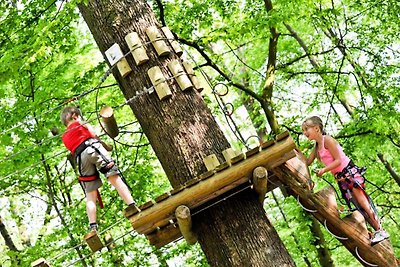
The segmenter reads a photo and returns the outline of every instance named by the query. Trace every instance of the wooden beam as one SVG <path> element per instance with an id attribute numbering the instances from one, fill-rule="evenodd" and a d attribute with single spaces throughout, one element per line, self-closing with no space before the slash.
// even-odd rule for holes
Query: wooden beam
<path id="1" fill-rule="evenodd" d="M 119 129 L 115 119 L 113 110 L 112 108 L 108 106 L 104 106 L 100 111 L 99 113 L 101 118 L 102 118 L 102 123 L 104 128 L 106 132 L 111 138 L 115 138 L 119 133 Z"/>
<path id="2" fill-rule="evenodd" d="M 253 183 L 254 189 L 258 194 L 260 203 L 264 203 L 265 195 L 267 192 L 267 185 L 268 171 L 263 167 L 258 167 L 254 169 L 253 174 Z"/>
<path id="3" fill-rule="evenodd" d="M 50 267 L 50 266 L 44 258 L 41 258 L 31 263 L 31 267 Z"/>
<path id="4" fill-rule="evenodd" d="M 95 231 L 89 232 L 91 233 L 86 234 L 84 238 L 86 242 L 92 251 L 93 252 L 95 252 L 103 248 L 104 247 L 99 237 Z"/>
<path id="5" fill-rule="evenodd" d="M 146 236 L 150 243 L 151 244 L 158 248 L 162 247 L 179 238 L 182 236 L 178 226 L 171 224 L 163 228 L 157 230 L 147 235 Z"/>
<path id="6" fill-rule="evenodd" d="M 225 192 L 224 188 L 239 181 L 242 183 L 250 180 L 254 169 L 258 166 L 262 166 L 269 169 L 279 166 L 295 155 L 294 151 L 295 145 L 291 136 L 285 139 L 280 141 L 264 150 L 261 151 L 247 159 L 237 163 L 220 172 L 218 172 L 211 177 L 192 186 L 175 195 L 173 195 L 161 202 L 139 213 L 134 215 L 129 218 L 134 229 L 139 233 L 145 233 L 146 229 L 153 228 L 158 221 L 164 220 L 169 218 L 173 218 L 175 210 L 179 205 L 186 205 L 189 209 L 193 209 Z"/>
<path id="7" fill-rule="evenodd" d="M 192 231 L 192 222 L 190 210 L 187 206 L 181 205 L 176 208 L 175 213 L 175 214 L 179 228 L 183 237 L 185 238 L 186 242 L 190 245 L 194 244 L 197 242 L 197 238 L 196 234 Z"/>
<path id="8" fill-rule="evenodd" d="M 347 223 L 352 224 L 365 236 L 369 235 L 369 232 L 366 226 L 365 219 L 363 215 L 358 211 L 355 211 L 343 218 L 343 221 Z"/>
<path id="9" fill-rule="evenodd" d="M 314 194 L 311 190 L 307 188 L 309 177 L 306 177 L 306 173 L 296 172 L 293 171 L 293 164 L 286 164 L 273 169 L 273 172 L 279 177 L 283 184 L 289 186 L 295 195 L 299 196 L 302 206 L 312 211 L 311 214 L 327 227 L 330 232 L 337 237 L 340 242 L 349 250 L 360 263 L 365 264 L 363 261 L 380 266 L 397 266 L 397 260 L 394 255 L 393 250 L 388 239 L 371 247 L 369 237 L 363 227 L 359 227 L 359 223 L 351 220 L 342 220 L 338 215 L 337 206 L 331 201 L 335 194 L 332 188 L 325 189 Z M 292 163 L 297 159 L 297 164 L 302 165 L 300 158 L 293 158 Z M 363 258 L 359 259 L 359 254 Z"/>

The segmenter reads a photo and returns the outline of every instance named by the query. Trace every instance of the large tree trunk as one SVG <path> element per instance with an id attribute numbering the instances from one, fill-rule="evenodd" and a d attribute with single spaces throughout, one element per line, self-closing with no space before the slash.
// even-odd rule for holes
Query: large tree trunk
<path id="1" fill-rule="evenodd" d="M 202 160 L 205 156 L 215 153 L 222 160 L 222 150 L 228 148 L 229 144 L 199 94 L 194 89 L 183 93 L 174 82 L 169 81 L 173 97 L 167 100 L 160 101 L 155 94 L 139 96 L 130 102 L 130 106 L 141 125 L 143 130 L 150 142 L 171 184 L 175 187 L 198 175 L 206 170 Z M 294 266 L 293 262 L 271 224 L 266 217 L 263 208 L 251 191 L 246 191 L 210 208 L 199 214 L 193 220 L 194 230 L 197 234 L 201 245 L 210 263 L 217 266 Z M 111 1 L 89 0 L 87 5 L 81 4 L 79 8 L 95 39 L 103 55 L 106 50 L 114 43 L 118 43 L 125 54 L 129 50 L 123 37 L 131 32 L 137 32 L 143 43 L 149 41 L 144 31 L 147 27 L 155 25 L 159 26 L 152 11 L 145 0 L 130 1 L 126 0 L 115 0 Z M 144 47 L 150 59 L 145 65 L 137 66 L 130 55 L 126 57 L 133 71 L 130 75 L 123 79 L 115 68 L 113 73 L 127 99 L 130 99 L 145 88 L 152 87 L 146 71 L 153 66 L 159 66 L 166 77 L 172 77 L 165 65 L 173 59 L 179 59 L 173 52 L 170 56 L 159 58 L 150 44 Z"/>

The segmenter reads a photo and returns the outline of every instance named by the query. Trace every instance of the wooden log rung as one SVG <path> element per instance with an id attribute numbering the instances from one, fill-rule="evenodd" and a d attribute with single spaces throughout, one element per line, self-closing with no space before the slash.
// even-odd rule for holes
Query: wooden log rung
<path id="1" fill-rule="evenodd" d="M 170 197 L 170 195 L 167 191 L 167 193 L 163 193 L 163 194 L 157 197 L 156 196 L 155 202 L 158 203 Z"/>
<path id="2" fill-rule="evenodd" d="M 155 204 L 155 201 L 151 200 L 149 201 L 148 201 L 145 203 L 139 206 L 139 209 L 142 211 L 149 208 Z"/>
<path id="3" fill-rule="evenodd" d="M 230 164 L 227 162 L 223 162 L 222 164 L 218 165 L 215 169 L 216 172 L 220 172 L 228 168 L 229 166 L 230 168 Z"/>
<path id="4" fill-rule="evenodd" d="M 176 194 L 180 192 L 185 189 L 185 186 L 181 185 L 179 185 L 179 186 L 173 189 L 169 192 L 171 196 Z"/>
<path id="5" fill-rule="evenodd" d="M 31 263 L 31 267 L 50 267 L 49 263 L 43 258 L 39 258 L 39 259 Z"/>
<path id="6" fill-rule="evenodd" d="M 285 139 L 289 136 L 289 132 L 287 131 L 281 133 L 277 135 L 276 135 L 275 139 L 276 141 L 280 141 Z"/>
<path id="7" fill-rule="evenodd" d="M 231 164 L 236 164 L 244 160 L 245 158 L 245 154 L 242 153 L 238 155 L 231 159 Z"/>
<path id="8" fill-rule="evenodd" d="M 265 142 L 264 141 L 261 145 L 261 149 L 263 150 L 268 148 L 275 144 L 275 140 L 271 140 L 273 139 L 269 140 Z"/>
<path id="9" fill-rule="evenodd" d="M 127 207 L 124 211 L 124 215 L 127 219 L 128 218 L 138 213 L 139 211 L 140 213 L 140 209 L 134 205 L 131 205 Z"/>
<path id="10" fill-rule="evenodd" d="M 260 146 L 256 146 L 258 147 L 255 147 L 247 151 L 246 150 L 245 156 L 246 154 L 246 158 L 248 158 L 260 152 Z"/>
<path id="11" fill-rule="evenodd" d="M 196 178 L 190 180 L 186 182 L 184 183 L 186 184 L 184 184 L 186 188 L 188 188 L 200 182 L 200 179 Z"/>
<path id="12" fill-rule="evenodd" d="M 95 252 L 102 249 L 104 246 L 101 240 L 97 234 L 97 232 L 93 231 L 87 234 L 86 234 L 84 238 L 86 242 L 92 251 L 93 252 Z"/>
<path id="13" fill-rule="evenodd" d="M 215 171 L 213 170 L 209 171 L 208 171 L 204 173 L 203 173 L 199 176 L 197 177 L 201 180 L 205 180 L 211 177 L 215 174 Z"/>

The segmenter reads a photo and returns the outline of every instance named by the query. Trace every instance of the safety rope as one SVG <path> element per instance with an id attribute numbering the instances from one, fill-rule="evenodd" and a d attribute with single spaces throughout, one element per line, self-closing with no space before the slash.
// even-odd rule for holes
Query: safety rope
<path id="1" fill-rule="evenodd" d="M 122 238 L 129 234 L 133 233 L 135 231 L 132 229 L 128 231 L 124 233 L 124 234 L 113 240 L 112 240 L 104 245 L 104 247 L 106 247 L 110 246 L 110 245 L 115 243 Z M 66 266 L 66 267 L 73 266 L 78 262 L 79 262 L 86 259 L 96 253 L 97 251 L 94 252 L 92 252 L 78 259 L 77 259 L 71 263 L 67 265 Z"/>
<path id="2" fill-rule="evenodd" d="M 76 249 L 80 247 L 82 247 L 86 245 L 85 241 L 81 241 L 80 243 L 72 247 L 65 249 L 59 248 L 56 250 L 64 250 L 60 253 L 47 260 L 50 262 L 54 261 L 62 257 L 67 254 L 71 251 Z M 110 225 L 103 230 L 97 233 L 100 235 L 115 227 L 117 225 L 126 219 L 121 219 L 116 222 Z"/>

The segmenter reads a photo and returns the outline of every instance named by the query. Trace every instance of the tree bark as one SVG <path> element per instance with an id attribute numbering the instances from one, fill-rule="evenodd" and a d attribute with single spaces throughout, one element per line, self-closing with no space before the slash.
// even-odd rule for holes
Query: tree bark
<path id="1" fill-rule="evenodd" d="M 0 232 L 4 240 L 6 245 L 9 249 L 9 250 L 14 251 L 18 251 L 18 250 L 15 245 L 3 222 L 2 218 L 0 216 Z"/>
<path id="2" fill-rule="evenodd" d="M 298 250 L 300 251 L 305 264 L 306 264 L 307 267 L 311 267 L 312 265 L 311 263 L 305 254 L 306 254 L 303 247 L 301 246 L 298 238 L 296 233 L 291 233 L 291 235 L 294 240 Z M 278 208 L 281 214 L 284 221 L 285 221 L 287 229 L 288 228 L 290 228 L 289 222 L 286 217 L 286 215 L 281 206 L 273 190 L 271 193 Z M 324 266 L 323 264 L 322 266 Z"/>
<path id="3" fill-rule="evenodd" d="M 400 187 L 400 177 L 392 167 L 390 163 L 384 158 L 383 154 L 379 153 L 377 155 L 379 159 L 385 167 L 386 169 L 390 174 L 394 180 L 395 180 L 399 187 Z"/>
<path id="4" fill-rule="evenodd" d="M 334 265 L 329 249 L 327 247 L 327 243 L 325 242 L 325 238 L 321 230 L 321 229 L 320 225 L 318 221 L 315 217 L 309 216 L 312 223 L 310 227 L 311 232 L 315 238 L 313 244 L 317 249 L 318 255 L 318 259 L 321 265 L 321 266 L 328 267 L 333 267 Z"/>
<path id="5" fill-rule="evenodd" d="M 207 155 L 216 154 L 222 162 L 222 151 L 230 146 L 200 95 L 194 90 L 182 92 L 177 86 L 175 82 L 167 81 L 173 94 L 170 99 L 160 101 L 155 94 L 147 94 L 136 97 L 130 101 L 130 106 L 140 124 L 159 160 L 172 186 L 175 187 L 195 177 L 206 170 L 202 160 Z M 218 204 L 197 215 L 193 220 L 193 229 L 197 236 L 210 264 L 216 266 L 294 266 L 293 262 L 271 224 L 266 217 L 262 207 L 254 193 L 250 191 L 245 191 Z M 103 54 L 113 43 L 118 43 L 125 54 L 129 50 L 123 37 L 131 32 L 137 32 L 143 43 L 149 41 L 145 33 L 145 29 L 150 26 L 159 26 L 152 11 L 145 0 L 132 1 L 122 0 L 105 1 L 95 0 L 89 0 L 87 5 L 80 3 L 79 8 L 100 49 Z M 131 75 L 123 79 L 115 68 L 113 73 L 126 99 L 130 99 L 145 88 L 150 88 L 151 84 L 146 71 L 153 66 L 159 66 L 165 77 L 173 77 L 166 67 L 167 63 L 174 59 L 178 59 L 177 55 L 173 53 L 166 57 L 158 57 L 151 45 L 146 45 L 145 49 L 150 59 L 147 63 L 137 66 L 130 55 L 126 57 L 133 71 Z"/>
<path id="6" fill-rule="evenodd" d="M 274 85 L 276 68 L 277 52 L 278 39 L 280 35 L 276 28 L 276 27 L 271 26 L 269 30 L 271 34 L 269 41 L 269 49 L 267 67 L 266 76 L 266 80 L 263 89 L 263 99 L 266 101 L 261 102 L 262 107 L 266 114 L 267 120 L 271 128 L 271 132 L 274 134 L 279 134 L 279 125 L 276 118 L 274 111 L 273 105 L 272 96 Z M 264 2 L 266 10 L 269 12 L 273 9 L 272 2 L 269 0 L 265 0 Z"/>

